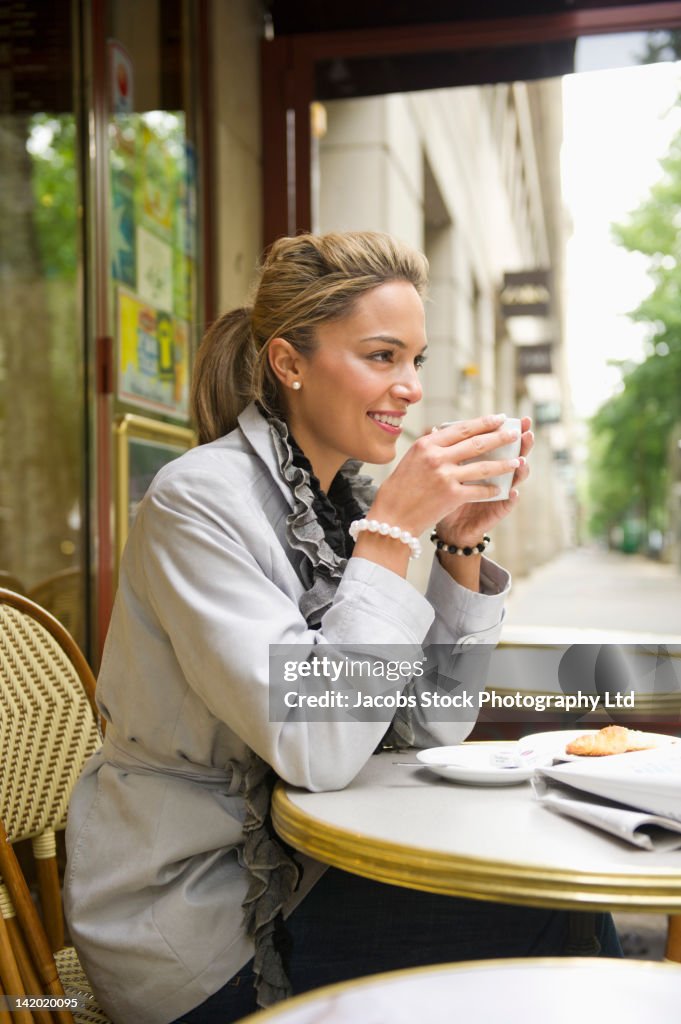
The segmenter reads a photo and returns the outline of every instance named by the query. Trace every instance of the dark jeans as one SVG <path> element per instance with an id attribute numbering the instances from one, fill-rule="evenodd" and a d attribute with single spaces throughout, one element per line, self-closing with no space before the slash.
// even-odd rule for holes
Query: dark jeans
<path id="1" fill-rule="evenodd" d="M 516 957 L 569 955 L 580 940 L 570 925 L 570 913 L 454 898 L 381 884 L 330 868 L 286 923 L 293 940 L 290 975 L 294 995 L 325 985 L 379 972 L 452 961 Z M 257 1010 L 250 962 L 216 993 L 172 1024 L 227 1024 Z M 595 931 L 602 956 L 619 957 L 623 956 L 610 914 L 596 914 Z M 589 952 L 588 944 L 580 952 Z"/>

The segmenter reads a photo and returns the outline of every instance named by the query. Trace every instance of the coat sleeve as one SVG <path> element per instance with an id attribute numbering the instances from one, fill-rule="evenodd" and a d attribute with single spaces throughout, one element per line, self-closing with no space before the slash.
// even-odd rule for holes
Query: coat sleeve
<path id="1" fill-rule="evenodd" d="M 397 712 L 408 720 L 408 729 L 416 746 L 451 745 L 462 742 L 472 730 L 478 715 L 478 695 L 486 686 L 492 652 L 499 639 L 504 616 L 504 601 L 510 589 L 510 575 L 489 559 L 482 558 L 480 592 L 475 592 L 461 586 L 450 576 L 435 556 L 425 596 L 436 614 L 422 646 L 430 669 L 426 675 L 410 683 L 409 690 L 415 697 L 414 705 L 405 712 Z M 438 694 L 439 704 L 430 694 Z"/>
<path id="2" fill-rule="evenodd" d="M 294 644 L 300 649 L 299 660 L 319 652 L 321 645 L 370 645 L 376 659 L 389 656 L 395 645 L 420 646 L 434 618 L 433 606 L 407 582 L 384 568 L 359 558 L 351 559 L 319 630 L 310 630 L 293 596 L 284 592 L 272 581 L 272 557 L 281 547 L 262 509 L 205 469 L 195 468 L 158 477 L 140 508 L 134 530 L 136 541 L 128 556 L 141 564 L 142 596 L 162 630 L 167 634 L 184 678 L 209 710 L 274 768 L 285 781 L 313 790 L 342 788 L 356 775 L 383 736 L 394 712 L 389 709 L 370 720 L 308 720 L 293 708 L 282 722 L 271 720 L 270 685 L 281 686 L 280 680 L 270 681 L 269 645 Z M 381 677 L 373 684 L 377 693 L 386 688 Z"/>
<path id="3" fill-rule="evenodd" d="M 461 586 L 446 571 L 435 556 L 425 597 L 434 610 L 435 618 L 425 640 L 426 644 L 460 643 L 464 639 L 473 644 L 497 644 L 500 635 L 504 616 L 504 604 L 512 583 L 508 572 L 490 560 L 483 557 L 481 567 L 480 592 L 475 592 Z"/>

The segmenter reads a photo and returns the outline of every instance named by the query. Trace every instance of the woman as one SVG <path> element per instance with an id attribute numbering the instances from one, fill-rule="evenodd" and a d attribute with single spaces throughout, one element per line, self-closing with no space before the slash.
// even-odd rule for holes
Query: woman
<path id="1" fill-rule="evenodd" d="M 269 823 L 269 802 L 275 777 L 314 790 L 341 788 L 352 779 L 392 727 L 391 740 L 428 745 L 461 741 L 471 726 L 455 722 L 429 722 L 418 708 L 397 719 L 307 722 L 293 711 L 284 721 L 269 720 L 269 644 L 295 644 L 303 661 L 321 644 L 449 644 L 467 635 L 493 644 L 498 637 L 509 576 L 482 556 L 487 530 L 514 509 L 517 487 L 507 501 L 473 503 L 496 489 L 472 482 L 512 468 L 518 485 L 529 473 L 524 459 L 533 444 L 528 420 L 523 421 L 521 460 L 464 464 L 510 439 L 497 415 L 443 428 L 416 441 L 375 493 L 357 472 L 359 462 L 387 463 L 393 459 L 404 413 L 422 397 L 419 375 L 426 345 L 422 299 L 427 267 L 422 256 L 381 234 L 361 233 L 280 239 L 264 264 L 252 308 L 233 311 L 211 327 L 198 355 L 192 396 L 202 444 L 158 473 L 141 505 L 123 558 L 118 592 L 98 683 L 98 701 L 108 724 L 104 746 L 89 764 L 75 791 L 69 816 L 66 903 L 72 935 L 103 1007 L 117 1024 L 223 1023 L 299 990 L 367 971 L 355 957 L 374 927 L 383 935 L 370 959 L 373 969 L 491 951 L 489 932 L 503 933 L 500 951 L 561 951 L 564 915 L 491 907 L 390 889 L 330 870 L 283 849 Z M 420 533 L 435 523 L 441 542 L 467 555 L 438 550 L 425 598 L 404 579 Z M 287 958 L 284 915 L 295 945 Z M 374 533 L 370 519 L 399 530 Z"/>

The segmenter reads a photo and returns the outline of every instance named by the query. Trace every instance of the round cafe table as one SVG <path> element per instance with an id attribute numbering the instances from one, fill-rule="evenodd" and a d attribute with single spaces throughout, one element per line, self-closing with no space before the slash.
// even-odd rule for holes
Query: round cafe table
<path id="1" fill-rule="evenodd" d="M 415 756 L 389 752 L 373 756 L 348 788 L 332 792 L 310 793 L 279 783 L 273 796 L 272 815 L 275 829 L 290 845 L 322 862 L 382 882 L 456 896 L 572 910 L 634 911 L 677 913 L 681 910 L 681 851 L 653 852 L 641 850 L 591 827 L 553 813 L 535 801 L 529 781 L 516 786 L 492 787 L 453 784 L 422 767 L 398 767 L 392 762 L 410 760 Z"/>
<path id="2" fill-rule="evenodd" d="M 633 1024 L 654 1020 L 656 1024 L 677 1024 L 681 997 L 681 966 L 647 962 L 581 958 L 529 958 L 449 964 L 391 972 L 317 989 L 244 1019 L 243 1024 L 383 1024 L 413 1024 L 414 1020 L 437 1024 L 448 1024 L 458 1020 L 489 1024 L 572 1024 L 576 1021 Z"/>

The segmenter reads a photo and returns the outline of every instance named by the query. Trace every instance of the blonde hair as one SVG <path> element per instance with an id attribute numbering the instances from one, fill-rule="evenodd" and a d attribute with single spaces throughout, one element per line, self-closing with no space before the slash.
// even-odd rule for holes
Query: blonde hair
<path id="1" fill-rule="evenodd" d="M 427 260 L 421 253 L 386 234 L 374 232 L 349 232 L 320 235 L 307 234 L 279 239 L 273 244 L 262 266 L 252 305 L 233 310 L 220 317 L 208 330 L 198 350 L 192 382 L 192 406 L 201 444 L 213 440 L 235 428 L 239 414 L 251 401 L 258 400 L 268 411 L 281 413 L 277 380 L 268 361 L 269 342 L 276 337 L 285 337 L 297 351 L 306 356 L 316 348 L 315 327 L 321 323 L 341 319 L 350 314 L 357 299 L 366 292 L 390 281 L 401 280 L 411 283 L 422 296 L 427 284 Z"/>

